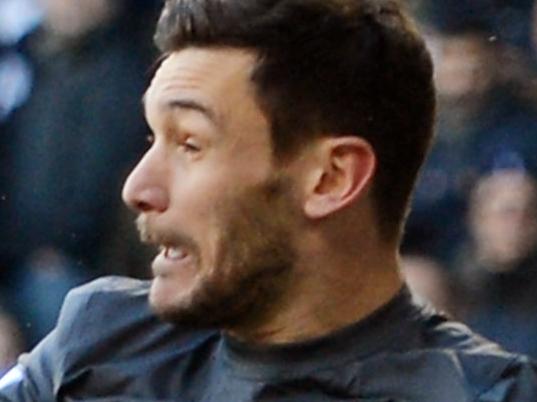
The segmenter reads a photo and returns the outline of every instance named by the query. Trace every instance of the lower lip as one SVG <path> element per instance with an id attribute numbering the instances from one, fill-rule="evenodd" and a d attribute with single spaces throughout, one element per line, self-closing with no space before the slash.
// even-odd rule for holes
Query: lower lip
<path id="1" fill-rule="evenodd" d="M 185 255 L 184 257 L 178 258 L 169 258 L 165 256 L 165 252 L 163 249 L 155 258 L 152 264 L 152 269 L 154 276 L 166 277 L 183 270 L 186 266 L 191 265 L 192 261 L 190 254 Z"/>

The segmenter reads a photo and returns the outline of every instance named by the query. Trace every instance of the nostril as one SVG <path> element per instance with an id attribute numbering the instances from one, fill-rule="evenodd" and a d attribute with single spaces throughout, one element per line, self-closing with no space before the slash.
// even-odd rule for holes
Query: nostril
<path id="1" fill-rule="evenodd" d="M 140 212 L 148 212 L 153 209 L 151 205 L 147 202 L 143 201 L 136 201 L 134 204 L 135 209 L 139 211 Z"/>
<path id="2" fill-rule="evenodd" d="M 168 201 L 169 203 L 167 192 L 163 188 L 154 186 L 132 192 L 128 198 L 128 205 L 132 208 L 139 212 L 164 212 L 168 207 Z"/>

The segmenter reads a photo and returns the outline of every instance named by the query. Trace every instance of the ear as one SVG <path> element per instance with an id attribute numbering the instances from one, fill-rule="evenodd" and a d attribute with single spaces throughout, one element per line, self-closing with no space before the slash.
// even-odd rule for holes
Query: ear
<path id="1" fill-rule="evenodd" d="M 366 194 L 368 186 L 372 180 L 376 166 L 376 157 L 372 147 L 366 140 L 355 136 L 324 138 L 317 149 L 318 155 L 316 168 L 312 170 L 307 191 L 305 195 L 304 210 L 306 216 L 312 219 L 319 219 L 348 206 Z"/>

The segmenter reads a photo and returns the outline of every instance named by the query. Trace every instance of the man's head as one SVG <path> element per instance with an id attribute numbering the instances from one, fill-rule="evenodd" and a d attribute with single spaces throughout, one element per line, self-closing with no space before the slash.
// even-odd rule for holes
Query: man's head
<path id="1" fill-rule="evenodd" d="M 268 122 L 254 100 L 249 79 L 254 62 L 253 54 L 240 49 L 224 48 L 215 49 L 189 48 L 172 54 L 162 63 L 144 97 L 146 117 L 154 136 L 152 145 L 124 185 L 124 199 L 139 212 L 138 225 L 143 240 L 159 246 L 160 252 L 153 264 L 154 280 L 150 298 L 155 309 L 166 318 L 184 324 L 206 326 L 234 325 L 235 321 L 244 321 L 254 305 L 259 308 L 260 301 L 268 301 L 275 297 L 281 282 L 293 264 L 294 257 L 290 242 L 294 206 L 290 194 L 289 183 L 274 169 Z"/>
<path id="2" fill-rule="evenodd" d="M 210 0 L 167 1 L 157 29 L 156 42 L 166 56 L 145 96 L 146 116 L 156 139 L 125 185 L 124 199 L 141 213 L 140 224 L 144 238 L 163 247 L 153 266 L 156 277 L 150 297 L 156 310 L 176 321 L 223 326 L 252 317 L 252 312 L 269 314 L 267 303 L 280 297 L 304 272 L 296 268 L 309 234 L 316 233 L 317 242 L 328 242 L 325 227 L 337 228 L 333 221 L 345 222 L 345 228 L 339 227 L 339 243 L 352 244 L 370 231 L 389 244 L 397 243 L 415 178 L 430 142 L 434 110 L 431 61 L 420 38 L 394 1 L 291 0 L 269 1 Z"/>
<path id="3" fill-rule="evenodd" d="M 537 246 L 537 184 L 532 176 L 526 172 L 514 170 L 501 170 L 485 176 L 478 181 L 471 195 L 469 220 L 470 230 L 475 242 L 477 255 L 487 269 L 498 272 L 516 269 L 518 263 L 532 254 Z"/>
<path id="4" fill-rule="evenodd" d="M 253 50 L 258 55 L 252 77 L 257 101 L 269 120 L 275 155 L 280 158 L 291 156 L 302 146 L 321 136 L 356 135 L 372 144 L 378 163 L 374 183 L 379 222 L 386 237 L 398 235 L 418 169 L 425 155 L 431 136 L 435 103 L 431 61 L 422 41 L 396 0 L 262 0 L 245 2 L 238 0 L 173 0 L 167 2 L 158 24 L 155 41 L 163 53 L 175 52 L 189 46 L 214 47 L 235 47 Z"/>
<path id="5" fill-rule="evenodd" d="M 436 60 L 436 85 L 439 98 L 446 106 L 457 105 L 463 105 L 468 108 L 487 99 L 487 93 L 495 86 L 497 79 L 497 65 L 498 59 L 497 52 L 498 44 L 490 41 L 489 36 L 484 32 L 476 30 L 470 30 L 461 32 L 439 34 L 437 38 L 438 48 L 438 60 Z"/>
<path id="6" fill-rule="evenodd" d="M 39 5 L 44 9 L 45 25 L 49 31 L 61 37 L 73 39 L 81 37 L 90 31 L 99 27 L 107 23 L 111 18 L 115 16 L 121 6 L 119 1 L 112 2 L 105 0 L 96 0 L 80 2 L 74 2 L 67 0 L 38 0 Z"/>

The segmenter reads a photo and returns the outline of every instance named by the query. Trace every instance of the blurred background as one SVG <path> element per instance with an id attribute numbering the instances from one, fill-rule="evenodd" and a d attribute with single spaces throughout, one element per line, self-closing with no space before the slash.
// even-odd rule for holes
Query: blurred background
<path id="1" fill-rule="evenodd" d="M 32 347 L 54 326 L 64 296 L 70 288 L 101 275 L 120 274 L 141 277 L 149 274 L 143 250 L 138 244 L 132 216 L 122 207 L 120 193 L 122 182 L 145 148 L 148 130 L 143 119 L 141 97 L 150 77 L 149 70 L 157 54 L 152 44 L 152 37 L 161 4 L 158 0 L 0 0 L 0 374 L 12 364 L 19 353 Z"/>
<path id="2" fill-rule="evenodd" d="M 162 0 L 0 0 L 0 374 L 12 365 L 19 353 L 34 346 L 54 325 L 65 293 L 72 287 L 101 275 L 114 274 L 148 277 L 149 256 L 137 240 L 132 217 L 120 203 L 120 185 L 145 148 L 148 131 L 143 119 L 140 101 L 156 54 L 151 38 Z M 419 179 L 403 247 L 403 273 L 419 299 L 428 301 L 510 350 L 537 355 L 537 0 L 405 0 L 424 33 L 435 62 L 439 105 L 436 141 Z"/>
<path id="3" fill-rule="evenodd" d="M 537 0 L 463 0 L 417 1 L 408 0 L 409 5 L 419 20 L 435 62 L 435 77 L 438 94 L 438 113 L 436 139 L 418 182 L 403 246 L 403 272 L 415 293 L 509 350 L 525 353 L 537 359 L 537 52 Z"/>

